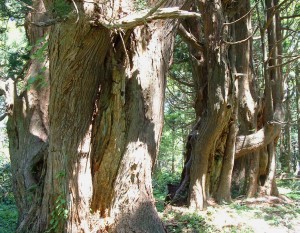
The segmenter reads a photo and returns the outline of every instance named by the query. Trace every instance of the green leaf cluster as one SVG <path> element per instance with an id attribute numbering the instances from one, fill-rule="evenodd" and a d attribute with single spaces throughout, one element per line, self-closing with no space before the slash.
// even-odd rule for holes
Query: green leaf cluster
<path id="1" fill-rule="evenodd" d="M 60 18 L 66 18 L 68 14 L 72 11 L 72 6 L 69 1 L 63 0 L 54 0 L 52 10 L 54 16 Z"/>

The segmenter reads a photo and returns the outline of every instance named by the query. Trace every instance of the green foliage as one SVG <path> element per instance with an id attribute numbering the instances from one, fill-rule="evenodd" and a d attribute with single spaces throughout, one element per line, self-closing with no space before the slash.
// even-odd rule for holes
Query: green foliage
<path id="1" fill-rule="evenodd" d="M 18 216 L 17 208 L 15 204 L 15 201 L 13 196 L 12 187 L 11 175 L 10 164 L 9 160 L 5 154 L 1 151 L 0 152 L 0 232 L 3 233 L 11 233 L 15 232 L 16 226 L 17 226 Z M 2 146 L 1 144 L 0 142 L 0 146 Z M 0 148 L 2 150 L 4 148 Z"/>
<path id="2" fill-rule="evenodd" d="M 53 8 L 52 13 L 53 11 L 54 16 L 61 18 L 66 18 L 68 14 L 72 11 L 72 6 L 69 1 L 63 0 L 54 0 L 53 4 Z"/>
<path id="3" fill-rule="evenodd" d="M 254 208 L 251 208 L 251 207 L 244 204 L 232 203 L 234 204 L 232 204 L 229 206 L 237 211 L 237 213 L 241 214 L 246 211 L 252 210 Z"/>
<path id="4" fill-rule="evenodd" d="M 176 44 L 174 54 L 174 61 L 169 72 L 170 73 L 167 81 L 166 98 L 164 113 L 164 124 L 163 133 L 161 141 L 158 159 L 158 164 L 157 168 L 162 172 L 171 173 L 181 173 L 183 166 L 186 140 L 192 126 L 195 121 L 195 112 L 193 106 L 194 91 L 192 87 L 193 81 L 188 56 L 188 49 L 186 44 L 181 41 L 180 37 L 176 37 Z M 191 85 L 186 87 L 185 83 L 189 83 Z M 184 83 L 180 82 L 184 80 Z"/>
<path id="5" fill-rule="evenodd" d="M 146 0 L 137 0 L 135 1 L 134 2 L 134 6 L 135 10 L 139 11 L 141 10 L 145 10 L 143 9 L 147 8 L 148 4 Z"/>
<path id="6" fill-rule="evenodd" d="M 10 204 L 14 204 L 14 199 L 12 191 L 11 170 L 9 159 L 3 154 L 5 153 L 0 152 L 0 203 Z"/>
<path id="7" fill-rule="evenodd" d="M 290 230 L 293 226 L 290 224 L 293 219 L 295 219 L 299 218 L 300 211 L 298 207 L 294 205 L 289 204 L 283 205 L 274 204 L 272 206 L 264 208 L 263 211 L 258 213 L 257 215 L 259 218 L 263 218 L 270 225 L 277 226 L 282 225 L 288 228 Z"/>
<path id="8" fill-rule="evenodd" d="M 281 179 L 277 180 L 277 184 L 279 188 L 283 188 L 289 191 L 286 194 L 286 196 L 294 200 L 299 202 L 300 200 L 300 180 L 293 179 L 285 180 L 279 180 Z"/>
<path id="9" fill-rule="evenodd" d="M 29 8 L 25 6 L 33 4 L 31 0 L 21 0 L 23 1 L 15 0 L 1 0 L 0 3 L 0 17 L 1 21 L 4 21 L 10 18 L 16 20 L 17 20 L 18 24 L 22 24 L 26 14 L 29 10 Z"/>
<path id="10" fill-rule="evenodd" d="M 171 210 L 163 214 L 163 220 L 166 225 L 168 232 L 170 232 L 179 233 L 184 232 L 207 233 L 218 232 L 216 228 L 213 227 L 213 226 L 206 223 L 204 217 L 196 213 L 183 213 Z"/>
<path id="11" fill-rule="evenodd" d="M 47 35 L 46 35 L 38 40 L 37 41 L 35 47 L 37 47 L 37 48 L 34 53 L 29 57 L 33 60 L 39 61 L 37 62 L 46 64 L 46 60 L 48 53 L 48 44 Z M 47 86 L 48 85 L 45 78 L 45 72 L 47 69 L 46 65 L 45 67 L 44 65 L 37 73 L 36 75 L 29 78 L 26 86 L 27 90 L 29 90 L 33 85 L 37 88 L 42 88 Z"/>
<path id="12" fill-rule="evenodd" d="M 67 205 L 66 194 L 62 187 L 58 194 L 58 195 L 55 200 L 54 207 L 54 208 L 51 213 L 50 225 L 46 232 L 44 233 L 60 233 L 59 230 L 58 226 L 64 223 L 68 217 L 69 212 L 68 211 L 68 207 Z M 55 177 L 59 183 L 60 187 L 64 186 L 63 185 L 66 174 L 66 172 L 65 171 L 61 171 L 57 173 Z"/>
<path id="13" fill-rule="evenodd" d="M 27 40 L 25 34 L 24 28 L 17 26 L 17 21 L 10 19 L 6 21 L 0 22 L 0 26 L 5 26 L 5 30 L 0 36 L 1 40 L 0 45 L 0 76 L 4 78 L 17 78 L 22 72 L 24 65 L 29 59 L 29 52 L 30 48 L 28 47 Z"/>
<path id="14" fill-rule="evenodd" d="M 40 71 L 36 76 L 33 76 L 28 79 L 26 89 L 28 90 L 33 86 L 31 85 L 35 85 L 35 86 L 37 89 L 45 87 L 48 85 L 45 79 L 44 73 L 46 69 L 46 67 L 43 67 Z"/>
<path id="15" fill-rule="evenodd" d="M 46 57 L 48 53 L 48 44 L 47 35 L 46 35 L 38 40 L 37 40 L 36 44 L 37 48 L 34 53 L 30 56 L 31 59 L 36 60 L 40 62 L 45 62 Z"/>
<path id="16" fill-rule="evenodd" d="M 172 184 L 179 183 L 179 179 L 180 175 L 179 173 L 175 173 L 175 174 L 164 172 L 159 171 L 155 173 L 153 179 L 153 193 L 156 200 L 156 206 L 158 211 L 161 212 L 163 211 L 164 207 L 164 201 L 167 194 L 167 184 Z"/>
<path id="17" fill-rule="evenodd" d="M 17 225 L 18 218 L 18 214 L 16 206 L 12 204 L 5 204 L 0 202 L 0 232 L 3 233 L 14 233 L 16 229 Z"/>
<path id="18" fill-rule="evenodd" d="M 56 199 L 55 203 L 55 207 L 54 209 L 51 213 L 50 227 L 49 228 L 45 233 L 53 233 L 51 232 L 57 233 L 59 232 L 58 227 L 61 222 L 66 220 L 68 218 L 68 214 L 67 203 L 66 199 L 65 199 L 63 194 L 60 194 Z"/>

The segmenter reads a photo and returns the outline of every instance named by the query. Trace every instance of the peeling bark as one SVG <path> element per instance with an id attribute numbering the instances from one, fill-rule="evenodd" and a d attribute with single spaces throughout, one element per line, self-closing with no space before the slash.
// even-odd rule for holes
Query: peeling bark
<path id="1" fill-rule="evenodd" d="M 57 187 L 52 197 L 52 203 L 62 193 L 70 204 L 69 215 L 65 231 L 81 231 L 85 232 L 106 230 L 110 232 L 131 232 L 135 231 L 150 232 L 164 232 L 163 226 L 156 213 L 152 194 L 151 177 L 152 168 L 156 158 L 156 153 L 162 128 L 163 102 L 165 83 L 165 74 L 172 46 L 174 26 L 166 22 L 158 22 L 129 31 L 122 38 L 118 35 L 111 35 L 107 29 L 89 29 L 89 25 L 83 23 L 72 30 L 66 30 L 70 25 L 55 26 L 52 30 L 52 39 L 50 49 L 51 92 L 49 109 L 51 122 L 50 155 L 52 167 L 47 174 L 49 187 Z M 65 181 L 61 185 L 52 178 L 61 171 L 66 171 Z M 65 40 L 73 40 L 70 46 L 58 47 Z M 141 39 L 146 33 L 150 36 L 148 42 Z M 152 69 L 144 69 L 144 63 L 151 64 Z M 89 224 L 100 218 L 97 224 Z M 161 38 L 169 43 L 159 42 Z M 162 28 L 157 31 L 157 24 Z M 82 48 L 76 48 L 81 43 Z M 70 67 L 67 71 L 64 66 Z"/>
<path id="2" fill-rule="evenodd" d="M 75 23 L 74 16 L 55 24 L 51 28 L 49 35 L 49 87 L 41 90 L 34 87 L 20 96 L 15 96 L 13 113 L 8 122 L 13 168 L 17 170 L 14 182 L 16 198 L 20 212 L 20 224 L 17 232 L 103 232 L 165 232 L 164 227 L 156 212 L 152 191 L 151 174 L 156 158 L 163 122 L 163 105 L 166 73 L 172 53 L 173 42 L 177 26 L 177 20 L 159 20 L 124 31 L 111 31 L 104 27 L 91 26 L 87 19 L 101 12 L 105 15 L 134 12 L 134 1 L 109 1 L 104 4 L 82 3 L 76 2 L 80 18 Z M 39 28 L 32 24 L 28 24 L 28 34 L 33 44 L 37 36 L 44 35 L 45 29 Z M 43 65 L 33 62 L 27 76 L 35 75 Z M 183 6 L 186 1 L 174 1 L 165 3 L 164 7 Z M 32 201 L 28 201 L 28 191 L 33 185 L 37 185 Z M 43 21 L 31 13 L 29 21 Z M 49 88 L 52 89 L 48 100 Z M 49 1 L 47 7 L 52 8 Z"/>
<path id="3" fill-rule="evenodd" d="M 19 95 L 17 92 L 17 80 L 14 82 L 10 81 L 10 88 L 6 89 L 7 93 L 6 97 L 8 118 L 7 127 L 12 173 L 14 174 L 12 178 L 14 194 L 19 213 L 19 225 L 16 232 L 40 232 L 44 229 L 47 220 L 42 212 L 42 197 L 44 185 L 44 179 L 46 167 L 46 161 L 48 154 L 48 136 L 49 128 L 48 107 L 49 88 L 40 89 L 37 82 L 33 83 L 29 88 Z M 47 63 L 34 60 L 32 60 L 24 78 L 25 83 L 32 77 L 38 75 L 43 75 L 45 83 L 48 79 Z M 33 47 L 31 53 L 34 53 L 40 45 L 36 45 L 36 41 L 46 34 L 47 28 L 42 29 L 34 26 L 25 25 L 26 33 L 31 36 L 28 38 L 30 43 Z M 34 1 L 34 7 L 40 12 L 45 12 L 45 7 L 43 1 Z M 29 13 L 26 18 L 39 19 L 44 16 L 37 13 Z M 46 67 L 46 71 L 41 71 L 42 67 Z"/>

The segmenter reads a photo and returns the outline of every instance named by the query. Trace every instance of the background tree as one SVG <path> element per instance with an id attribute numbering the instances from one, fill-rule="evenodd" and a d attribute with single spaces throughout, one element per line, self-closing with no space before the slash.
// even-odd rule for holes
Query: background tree
<path id="1" fill-rule="evenodd" d="M 204 26 L 189 27 L 187 31 L 192 32 L 187 40 L 198 52 L 204 74 L 193 72 L 194 77 L 210 77 L 209 69 L 217 70 L 212 63 L 206 64 L 211 60 L 210 56 L 223 57 L 221 65 L 225 66 L 220 72 L 218 76 L 223 78 L 220 82 L 225 82 L 225 90 L 221 93 L 230 94 L 230 98 L 222 98 L 228 101 L 228 105 L 231 110 L 228 112 L 230 121 L 225 124 L 223 134 L 221 128 L 226 118 L 225 109 L 221 120 L 214 123 L 215 130 L 207 128 L 209 125 L 204 124 L 208 132 L 216 132 L 215 136 L 208 138 L 209 134 L 201 133 L 201 121 L 205 122 L 206 113 L 211 121 L 215 118 L 208 114 L 219 115 L 208 104 L 218 106 L 217 101 L 214 97 L 215 93 L 219 93 L 217 89 L 211 92 L 204 84 L 201 90 L 203 98 L 204 113 L 200 114 L 199 124 L 195 126 L 195 133 L 198 134 L 194 143 L 193 150 L 199 149 L 196 153 L 191 152 L 191 157 L 195 156 L 195 160 L 191 159 L 195 174 L 195 179 L 190 186 L 190 198 L 199 199 L 192 201 L 198 209 L 204 209 L 207 197 L 214 197 L 218 200 L 230 201 L 230 185 L 231 171 L 233 164 L 233 155 L 235 159 L 234 174 L 240 175 L 233 177 L 236 185 L 242 187 L 241 192 L 253 197 L 260 191 L 269 195 L 278 195 L 275 180 L 275 171 L 276 167 L 275 148 L 283 120 L 283 84 L 282 71 L 283 67 L 292 61 L 284 62 L 282 57 L 283 49 L 281 43 L 291 35 L 282 38 L 279 12 L 289 7 L 292 1 L 285 1 L 281 3 L 266 1 L 264 5 L 254 4 L 251 8 L 249 0 L 235 5 L 230 1 L 217 4 L 222 7 L 217 10 L 205 5 L 197 5 L 201 13 L 202 6 L 205 10 L 199 24 Z M 215 37 L 214 32 L 218 38 L 222 38 L 224 44 L 218 42 L 215 50 L 208 52 L 209 42 Z M 256 51 L 253 51 L 252 38 L 258 32 L 257 28 L 260 28 L 260 45 L 255 44 Z M 255 9 L 257 10 L 256 19 L 256 29 L 251 31 L 251 17 Z M 234 124 L 240 125 L 237 138 L 230 136 L 236 133 Z M 256 97 L 255 88 L 262 86 L 264 93 L 258 90 L 259 98 Z M 218 21 L 220 26 L 212 32 L 207 28 L 216 26 Z M 216 79 L 210 86 L 208 81 L 208 87 L 218 87 Z M 226 64 L 229 68 L 229 73 L 226 73 Z M 258 70 L 256 64 L 263 64 Z M 231 158 L 225 155 L 231 151 Z M 264 13 L 264 9 L 268 9 L 268 15 Z M 235 80 L 238 80 L 238 85 L 235 85 Z M 222 172 L 226 170 L 227 177 Z M 226 83 L 226 76 L 230 77 Z M 226 162 L 231 161 L 227 167 Z M 176 193 L 183 191 L 178 189 Z M 209 147 L 208 152 L 204 149 Z M 215 22 L 214 26 L 209 24 Z M 268 143 L 270 148 L 266 149 Z M 234 100 L 238 96 L 238 101 Z M 197 143 L 202 146 L 197 147 Z M 231 148 L 235 145 L 235 149 Z"/>

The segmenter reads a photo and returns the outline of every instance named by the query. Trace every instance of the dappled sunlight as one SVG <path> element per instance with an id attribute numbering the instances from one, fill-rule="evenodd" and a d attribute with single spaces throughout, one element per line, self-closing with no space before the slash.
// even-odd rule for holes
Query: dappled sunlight
<path id="1" fill-rule="evenodd" d="M 288 204 L 283 201 L 279 204 L 267 204 L 258 199 L 255 204 L 251 205 L 245 204 L 248 199 L 242 201 L 240 200 L 236 201 L 229 205 L 221 205 L 209 206 L 206 211 L 194 212 L 187 208 L 181 207 L 168 206 L 160 215 L 168 229 L 172 232 L 234 232 L 272 233 L 299 232 L 300 226 L 300 214 L 299 209 L 297 212 L 297 206 L 293 203 Z M 255 199 L 250 199 L 253 204 Z"/>

